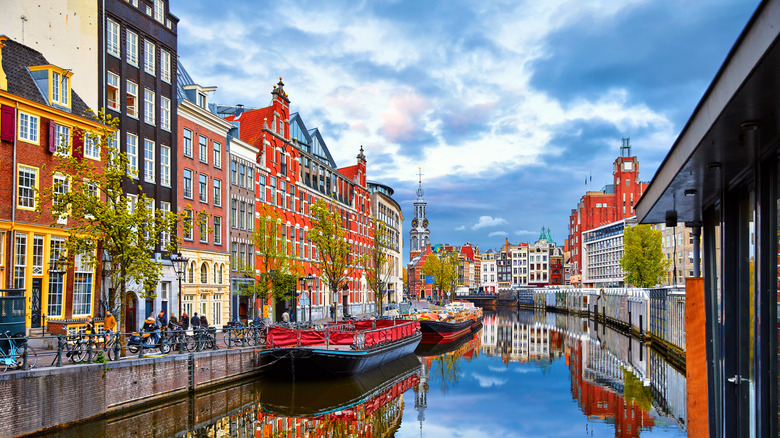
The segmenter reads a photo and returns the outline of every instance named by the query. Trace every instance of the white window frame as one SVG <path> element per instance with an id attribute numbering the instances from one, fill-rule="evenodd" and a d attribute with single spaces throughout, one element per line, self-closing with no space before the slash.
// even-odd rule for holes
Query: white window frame
<path id="1" fill-rule="evenodd" d="M 39 137 L 40 117 L 26 113 L 19 111 L 18 136 L 19 140 L 31 143 L 38 144 L 40 136 Z"/>
<path id="2" fill-rule="evenodd" d="M 214 216 L 213 219 L 214 236 L 213 239 L 215 245 L 222 245 L 222 217 L 218 216 Z"/>
<path id="3" fill-rule="evenodd" d="M 161 246 L 164 248 L 170 244 L 170 233 L 167 231 L 163 231 L 161 234 Z M 163 213 L 163 217 L 167 216 L 167 214 L 171 212 L 171 204 L 168 202 L 160 201 L 160 209 Z"/>
<path id="4" fill-rule="evenodd" d="M 69 154 L 71 142 L 70 127 L 64 126 L 56 123 L 55 128 L 55 134 L 56 148 L 55 155 L 62 156 L 68 156 Z"/>
<path id="5" fill-rule="evenodd" d="M 119 24 L 114 21 L 110 19 L 107 19 L 106 30 L 106 49 L 109 54 L 118 58 L 121 58 L 120 48 L 119 41 L 119 36 L 120 28 Z"/>
<path id="6" fill-rule="evenodd" d="M 204 174 L 200 173 L 199 176 L 199 201 L 204 203 L 208 203 L 208 176 Z"/>
<path id="7" fill-rule="evenodd" d="M 137 119 L 139 118 L 138 109 L 138 103 L 139 99 L 138 92 L 138 85 L 134 82 L 128 80 L 126 90 L 126 101 L 132 100 L 132 102 L 127 102 L 126 107 L 126 114 L 130 117 Z"/>
<path id="8" fill-rule="evenodd" d="M 144 42 L 144 71 L 152 76 L 156 76 L 156 47 L 154 43 L 145 39 Z"/>
<path id="9" fill-rule="evenodd" d="M 144 138 L 144 178 L 145 182 L 150 183 L 155 183 L 155 142 L 151 140 Z"/>
<path id="10" fill-rule="evenodd" d="M 156 118 L 155 109 L 155 92 L 147 88 L 144 88 L 144 123 L 151 125 L 155 125 Z"/>
<path id="11" fill-rule="evenodd" d="M 199 135 L 199 160 L 204 163 L 208 164 L 208 137 L 203 135 Z"/>
<path id="12" fill-rule="evenodd" d="M 107 86 L 107 107 L 118 112 L 122 111 L 121 110 L 121 97 L 120 80 L 119 76 L 111 72 L 107 72 L 107 76 L 106 80 Z"/>
<path id="13" fill-rule="evenodd" d="M 36 193 L 38 188 L 39 176 L 39 169 L 34 167 L 19 164 L 17 168 L 16 179 L 17 177 L 17 187 L 16 202 L 17 208 L 27 210 L 34 210 L 36 206 Z M 27 183 L 31 180 L 32 184 L 22 184 L 23 172 L 25 173 L 24 182 Z"/>
<path id="14" fill-rule="evenodd" d="M 162 130 L 170 131 L 171 127 L 171 103 L 170 99 L 161 96 L 160 109 L 160 122 Z"/>
<path id="15" fill-rule="evenodd" d="M 184 212 L 184 218 L 182 222 L 183 236 L 183 240 L 193 240 L 194 220 L 193 210 L 188 208 Z"/>
<path id="16" fill-rule="evenodd" d="M 128 167 L 127 172 L 132 178 L 137 179 L 138 177 L 138 136 L 127 132 L 126 153 L 128 161 Z"/>
<path id="17" fill-rule="evenodd" d="M 126 35 L 126 52 L 127 62 L 135 67 L 139 67 L 138 41 L 138 35 L 134 32 L 127 30 Z"/>
<path id="18" fill-rule="evenodd" d="M 183 152 L 184 156 L 192 158 L 193 156 L 193 145 L 192 143 L 193 131 L 184 127 L 182 136 L 183 140 Z"/>
<path id="19" fill-rule="evenodd" d="M 222 204 L 221 199 L 222 201 L 222 189 L 221 180 L 219 179 L 213 179 L 213 204 L 216 206 L 221 206 Z"/>
<path id="20" fill-rule="evenodd" d="M 52 191 L 54 195 L 58 195 L 68 193 L 70 189 L 70 181 L 68 177 L 64 175 L 60 174 L 54 174 L 52 183 L 53 187 Z M 62 214 L 57 217 L 57 223 L 63 225 L 67 223 L 67 214 Z"/>
<path id="21" fill-rule="evenodd" d="M 214 141 L 212 141 L 213 145 L 213 153 L 214 151 L 213 163 L 214 167 L 219 168 L 221 168 L 221 161 L 222 163 L 221 156 L 222 147 L 221 149 L 221 143 Z"/>
<path id="22" fill-rule="evenodd" d="M 183 194 L 184 198 L 189 199 L 193 199 L 193 177 L 194 173 L 192 170 L 185 168 L 182 173 L 183 187 Z M 189 178 L 186 177 L 189 173 Z"/>
<path id="23" fill-rule="evenodd" d="M 160 182 L 162 185 L 170 187 L 171 181 L 171 168 L 170 164 L 171 156 L 171 149 L 169 146 L 161 145 L 160 156 Z"/>
<path id="24" fill-rule="evenodd" d="M 84 135 L 84 157 L 97 160 L 100 160 L 100 138 L 94 135 Z"/>
<path id="25" fill-rule="evenodd" d="M 155 20 L 162 24 L 163 23 L 165 22 L 164 5 L 163 1 L 161 0 L 154 0 L 154 7 L 153 16 Z"/>
<path id="26" fill-rule="evenodd" d="M 171 57 L 170 52 L 160 48 L 160 56 L 161 60 L 160 65 L 160 76 L 163 81 L 170 84 L 171 82 Z"/>

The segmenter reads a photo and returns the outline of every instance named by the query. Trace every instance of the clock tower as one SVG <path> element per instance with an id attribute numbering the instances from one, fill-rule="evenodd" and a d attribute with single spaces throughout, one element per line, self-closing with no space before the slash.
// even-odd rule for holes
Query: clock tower
<path id="1" fill-rule="evenodd" d="M 418 167 L 418 180 L 417 199 L 414 203 L 414 216 L 411 223 L 410 236 L 410 261 L 418 255 L 430 244 L 429 240 L 430 232 L 428 228 L 429 223 L 426 217 L 426 207 L 427 203 L 423 200 L 424 191 L 422 187 L 421 178 L 422 174 Z"/>

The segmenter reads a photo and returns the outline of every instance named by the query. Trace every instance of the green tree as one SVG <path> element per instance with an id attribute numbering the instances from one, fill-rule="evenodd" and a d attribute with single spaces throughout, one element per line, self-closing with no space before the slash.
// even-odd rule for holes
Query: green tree
<path id="1" fill-rule="evenodd" d="M 665 259 L 662 250 L 662 236 L 660 231 L 653 230 L 649 225 L 637 225 L 632 227 L 626 226 L 624 230 L 623 242 L 624 246 L 624 253 L 620 263 L 625 275 L 625 283 L 644 288 L 652 287 L 660 283 L 665 276 L 669 266 L 669 261 Z"/>
<path id="2" fill-rule="evenodd" d="M 233 260 L 234 268 L 255 281 L 242 289 L 237 293 L 260 299 L 265 304 L 268 298 L 272 297 L 276 300 L 287 300 L 293 297 L 291 293 L 297 288 L 299 276 L 299 267 L 294 261 L 288 241 L 282 238 L 281 233 L 282 222 L 280 217 L 273 208 L 263 208 L 260 212 L 259 217 L 254 224 L 254 229 L 250 237 L 256 255 L 254 259 L 245 263 L 240 260 Z"/>
<path id="3" fill-rule="evenodd" d="M 435 253 L 431 253 L 427 257 L 422 269 L 424 274 L 433 278 L 434 285 L 438 292 L 440 299 L 447 292 L 451 292 L 458 278 L 458 258 L 456 253 L 445 253 L 440 256 Z"/>
<path id="4" fill-rule="evenodd" d="M 384 296 L 381 285 L 389 283 L 390 273 L 388 262 L 389 257 L 387 251 L 390 244 L 388 237 L 388 231 L 384 222 L 376 217 L 372 217 L 373 239 L 373 245 L 367 248 L 367 253 L 364 259 L 364 273 L 366 271 L 367 281 L 372 290 L 375 291 L 375 303 L 378 314 L 381 314 L 383 306 Z"/>
<path id="5" fill-rule="evenodd" d="M 327 203 L 320 198 L 310 208 L 312 219 L 312 228 L 310 232 L 311 239 L 317 250 L 316 262 L 320 267 L 322 277 L 332 293 L 338 293 L 341 287 L 350 276 L 354 269 L 351 252 L 351 246 L 347 240 L 347 231 L 342 222 L 342 218 L 336 214 L 332 205 Z M 344 303 L 344 313 L 347 313 L 347 302 L 345 298 Z"/>
<path id="6" fill-rule="evenodd" d="M 94 266 L 100 258 L 95 255 L 102 252 L 110 261 L 110 269 L 103 271 L 104 280 L 108 281 L 110 291 L 116 291 L 106 298 L 119 323 L 120 331 L 126 332 L 127 324 L 123 317 L 126 298 L 136 292 L 143 298 L 154 298 L 156 288 L 162 273 L 162 263 L 152 255 L 156 251 L 173 252 L 178 244 L 175 229 L 180 217 L 176 213 L 155 208 L 153 199 L 148 198 L 139 187 L 137 197 L 126 194 L 122 184 L 138 171 L 132 167 L 126 155 L 114 147 L 118 119 L 102 113 L 90 116 L 101 122 L 103 126 L 96 132 L 73 132 L 73 144 L 82 143 L 99 149 L 100 161 L 76 157 L 69 150 L 69 139 L 62 138 L 58 150 L 62 152 L 51 173 L 65 177 L 50 187 L 42 188 L 39 193 L 38 214 L 42 213 L 41 206 L 51 205 L 52 226 L 67 229 L 68 234 L 62 258 L 71 265 L 78 254 L 79 262 Z M 68 224 L 62 224 L 57 218 L 66 218 Z"/>

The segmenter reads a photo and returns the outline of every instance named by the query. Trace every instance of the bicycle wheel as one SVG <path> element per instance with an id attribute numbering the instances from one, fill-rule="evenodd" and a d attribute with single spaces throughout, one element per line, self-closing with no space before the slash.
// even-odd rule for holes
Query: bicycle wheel
<path id="1" fill-rule="evenodd" d="M 82 341 L 78 341 L 71 346 L 70 347 L 68 353 L 69 358 L 72 362 L 77 363 L 83 361 L 87 354 L 86 349 L 86 345 L 81 342 Z"/>
<path id="2" fill-rule="evenodd" d="M 138 354 L 140 346 L 133 344 L 128 344 L 127 347 L 127 351 L 131 353 L 132 354 Z"/>
<path id="3" fill-rule="evenodd" d="M 33 369 L 37 363 L 37 354 L 34 348 L 28 345 L 27 349 L 27 353 L 28 359 L 27 358 L 28 365 L 28 369 Z M 18 348 L 15 355 L 16 362 L 16 366 L 18 369 L 22 369 L 24 362 L 24 352 L 23 348 Z"/>

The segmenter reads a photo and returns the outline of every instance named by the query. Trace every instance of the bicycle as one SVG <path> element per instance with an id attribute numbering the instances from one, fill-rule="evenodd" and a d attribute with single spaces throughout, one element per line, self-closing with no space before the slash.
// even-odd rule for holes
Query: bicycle
<path id="1" fill-rule="evenodd" d="M 7 354 L 1 347 L 0 350 L 0 364 L 3 368 L 3 373 L 7 370 L 9 366 L 13 365 L 20 369 L 24 366 L 24 347 L 20 348 L 15 340 L 23 339 L 26 335 L 22 332 L 12 335 L 7 330 L 5 333 L 5 338 L 9 343 L 9 349 Z M 30 369 L 34 368 L 37 363 L 37 354 L 33 347 L 27 345 L 27 364 Z"/>
<path id="2" fill-rule="evenodd" d="M 240 345 L 240 346 L 247 345 L 252 345 L 252 341 L 249 328 L 242 322 L 236 322 L 234 326 L 229 328 L 224 328 L 224 339 L 225 345 L 231 346 Z"/>

